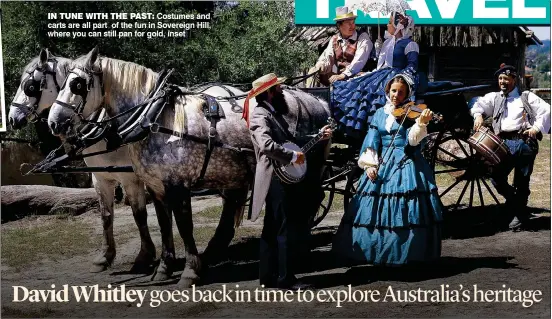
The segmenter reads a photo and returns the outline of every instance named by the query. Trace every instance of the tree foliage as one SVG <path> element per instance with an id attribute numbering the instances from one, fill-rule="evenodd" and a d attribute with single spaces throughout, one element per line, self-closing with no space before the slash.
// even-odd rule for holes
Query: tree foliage
<path id="1" fill-rule="evenodd" d="M 283 2 L 256 1 L 252 2 L 205 2 L 167 1 L 145 2 L 73 1 L 75 2 L 1 2 L 2 16 L 2 31 L 6 100 L 8 105 L 16 92 L 23 67 L 38 54 L 41 48 L 47 48 L 55 55 L 72 58 L 88 53 L 94 46 L 99 45 L 101 55 L 133 62 L 143 65 L 158 71 L 164 68 L 176 68 L 172 81 L 181 85 L 189 86 L 204 82 L 215 81 L 237 83 L 249 83 L 266 73 L 274 72 L 281 76 L 293 76 L 310 63 L 314 61 L 316 53 L 303 44 L 284 41 L 284 36 L 293 26 L 293 9 L 291 1 Z M 52 38 L 48 36 L 48 23 L 58 22 L 46 19 L 49 12 L 110 12 L 212 13 L 211 29 L 192 29 L 187 38 L 123 38 Z"/>

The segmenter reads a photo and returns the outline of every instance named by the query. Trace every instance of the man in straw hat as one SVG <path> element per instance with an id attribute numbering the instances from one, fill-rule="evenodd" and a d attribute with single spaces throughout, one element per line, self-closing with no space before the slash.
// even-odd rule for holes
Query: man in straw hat
<path id="1" fill-rule="evenodd" d="M 301 187 L 306 187 L 298 184 L 290 185 L 282 183 L 273 171 L 271 160 L 277 161 L 283 164 L 293 163 L 302 164 L 305 160 L 305 154 L 287 149 L 281 145 L 285 142 L 293 138 L 288 130 L 288 125 L 282 115 L 287 113 L 287 106 L 280 84 L 286 80 L 270 73 L 254 81 L 252 90 L 248 93 L 246 104 L 250 98 L 256 98 L 258 105 L 252 112 L 250 122 L 248 118 L 249 111 L 247 104 L 244 108 L 244 117 L 248 123 L 257 161 L 252 202 L 252 222 L 257 219 L 266 200 L 266 209 L 263 228 L 260 243 L 260 260 L 259 264 L 260 284 L 266 287 L 273 287 L 295 289 L 307 287 L 296 280 L 294 268 L 296 261 L 294 257 L 300 244 L 297 239 L 308 227 L 308 212 L 298 198 L 302 195 Z M 331 131 L 325 126 L 325 140 L 331 136 Z"/>
<path id="2" fill-rule="evenodd" d="M 516 85 L 517 72 L 513 66 L 502 64 L 495 74 L 501 92 L 492 92 L 477 100 L 470 111 L 474 117 L 474 130 L 478 130 L 484 122 L 483 117 L 492 117 L 492 128 L 495 134 L 504 140 L 512 156 L 506 161 L 493 168 L 492 181 L 498 192 L 506 198 L 508 209 L 512 211 L 515 216 L 509 226 L 514 231 L 519 230 L 528 220 L 530 215 L 527 209 L 527 205 L 530 192 L 530 180 L 535 159 L 538 152 L 538 140 L 542 139 L 542 134 L 548 133 L 550 129 L 550 105 L 530 91 L 520 92 Z M 508 184 L 508 175 L 515 167 L 513 186 Z"/>
<path id="3" fill-rule="evenodd" d="M 345 80 L 356 75 L 362 71 L 369 71 L 367 62 L 371 56 L 373 45 L 367 32 L 360 33 L 356 31 L 356 27 L 355 20 L 357 16 L 345 6 L 336 8 L 336 25 L 339 32 L 331 38 L 326 48 L 319 58 L 315 66 L 309 73 L 319 70 L 321 83 L 327 85 L 340 80 Z"/>

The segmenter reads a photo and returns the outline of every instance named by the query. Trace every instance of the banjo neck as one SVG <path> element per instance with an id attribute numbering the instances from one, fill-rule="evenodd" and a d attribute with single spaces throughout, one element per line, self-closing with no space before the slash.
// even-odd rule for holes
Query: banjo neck
<path id="1" fill-rule="evenodd" d="M 323 132 L 319 132 L 317 135 L 301 148 L 302 153 L 306 153 L 322 139 L 324 133 Z"/>

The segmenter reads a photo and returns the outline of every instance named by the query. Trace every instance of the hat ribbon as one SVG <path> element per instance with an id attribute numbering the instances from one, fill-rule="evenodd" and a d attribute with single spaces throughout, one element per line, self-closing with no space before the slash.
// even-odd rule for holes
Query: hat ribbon
<path id="1" fill-rule="evenodd" d="M 242 114 L 242 119 L 246 119 L 245 120 L 247 124 L 247 127 L 249 127 L 249 100 L 258 92 L 263 91 L 270 87 L 278 82 L 278 78 L 276 77 L 260 86 L 256 89 L 249 92 L 246 98 L 246 100 L 244 104 L 244 108 Z"/>

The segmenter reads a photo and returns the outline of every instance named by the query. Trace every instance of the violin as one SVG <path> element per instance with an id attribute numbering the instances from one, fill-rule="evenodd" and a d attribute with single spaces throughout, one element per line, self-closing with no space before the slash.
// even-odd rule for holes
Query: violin
<path id="1" fill-rule="evenodd" d="M 425 104 L 417 104 L 412 101 L 402 106 L 397 108 L 392 111 L 393 116 L 401 119 L 401 120 L 405 117 L 413 121 L 415 121 L 428 106 Z M 442 115 L 433 113 L 433 121 L 442 121 Z"/>

